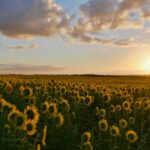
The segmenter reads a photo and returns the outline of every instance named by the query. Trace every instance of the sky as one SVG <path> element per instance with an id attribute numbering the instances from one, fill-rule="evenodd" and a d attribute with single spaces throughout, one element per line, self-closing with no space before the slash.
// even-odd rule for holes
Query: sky
<path id="1" fill-rule="evenodd" d="M 125 75 L 140 74 L 150 74 L 150 0 L 10 0 L 6 0 L 4 1 L 0 1 L 0 74 L 10 73 L 23 74 L 107 74 Z"/>

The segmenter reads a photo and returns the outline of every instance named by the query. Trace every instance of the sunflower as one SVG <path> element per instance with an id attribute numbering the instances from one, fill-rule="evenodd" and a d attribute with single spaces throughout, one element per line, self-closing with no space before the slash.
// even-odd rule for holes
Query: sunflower
<path id="1" fill-rule="evenodd" d="M 80 96 L 79 100 L 81 105 L 84 105 L 85 103 L 85 97 L 84 96 Z"/>
<path id="2" fill-rule="evenodd" d="M 117 104 L 119 105 L 116 105 L 116 109 L 117 111 L 121 111 L 122 109 L 121 105 Z"/>
<path id="3" fill-rule="evenodd" d="M 136 132 L 132 130 L 128 130 L 125 135 L 128 142 L 133 143 L 137 141 L 138 140 L 138 136 Z"/>
<path id="4" fill-rule="evenodd" d="M 25 130 L 25 129 L 26 125 L 25 127 L 26 120 L 27 118 L 25 114 L 24 116 L 24 114 L 20 112 L 16 118 L 16 125 L 18 130 Z"/>
<path id="5" fill-rule="evenodd" d="M 48 109 L 50 116 L 50 117 L 55 115 L 57 112 L 57 107 L 56 103 L 49 103 L 49 108 Z"/>
<path id="6" fill-rule="evenodd" d="M 145 100 L 147 101 L 144 101 L 142 105 L 144 110 L 149 110 L 150 108 L 150 100 Z"/>
<path id="7" fill-rule="evenodd" d="M 92 96 L 87 96 L 89 95 L 86 96 L 84 102 L 85 100 L 85 105 L 90 106 L 94 99 Z"/>
<path id="8" fill-rule="evenodd" d="M 43 130 L 43 135 L 41 143 L 44 145 L 42 146 L 46 146 L 46 141 L 45 143 L 47 132 L 47 126 L 45 126 Z"/>
<path id="9" fill-rule="evenodd" d="M 1 110 L 5 112 L 9 112 L 14 109 L 16 108 L 16 106 L 11 104 L 12 103 L 6 102 L 8 101 L 3 100 L 1 106 L 2 106 Z"/>
<path id="10" fill-rule="evenodd" d="M 45 102 L 41 104 L 41 110 L 43 114 L 44 114 L 48 113 L 49 109 L 49 104 L 46 100 Z"/>
<path id="11" fill-rule="evenodd" d="M 110 94 L 107 93 L 102 96 L 104 97 L 102 97 L 104 102 L 107 103 L 111 101 L 111 97 Z"/>
<path id="12" fill-rule="evenodd" d="M 99 112 L 100 116 L 104 118 L 106 115 L 106 110 L 104 109 L 100 109 Z"/>
<path id="13" fill-rule="evenodd" d="M 25 130 L 27 135 L 30 136 L 34 135 L 35 134 L 37 130 L 36 129 L 36 125 L 34 121 L 30 120 L 28 120 L 27 122 L 26 120 L 26 125 Z"/>
<path id="14" fill-rule="evenodd" d="M 7 120 L 11 123 L 15 122 L 17 117 L 18 117 L 20 113 L 17 109 L 14 109 L 8 114 L 7 119 Z"/>
<path id="15" fill-rule="evenodd" d="M 135 118 L 131 116 L 129 118 L 129 122 L 130 124 L 134 124 L 135 122 Z"/>
<path id="16" fill-rule="evenodd" d="M 131 104 L 129 101 L 124 101 L 122 105 L 122 106 L 124 110 L 128 110 L 130 108 Z"/>
<path id="17" fill-rule="evenodd" d="M 64 117 L 63 116 L 61 113 L 57 113 L 59 114 L 56 114 L 53 118 L 54 123 L 57 128 L 63 125 L 64 121 Z"/>
<path id="18" fill-rule="evenodd" d="M 82 145 L 82 150 L 93 150 L 93 147 L 90 141 L 86 141 L 88 142 L 84 142 Z"/>
<path id="19" fill-rule="evenodd" d="M 116 111 L 115 106 L 111 104 L 110 107 L 110 112 L 114 113 Z"/>
<path id="20" fill-rule="evenodd" d="M 90 141 L 91 137 L 91 133 L 88 131 L 87 131 L 83 133 L 82 138 L 82 142 L 85 142 Z"/>
<path id="21" fill-rule="evenodd" d="M 129 108 L 124 111 L 128 114 L 132 113 L 132 109 L 130 108 Z"/>
<path id="22" fill-rule="evenodd" d="M 1 112 L 3 107 L 3 103 L 0 98 L 0 110 Z"/>
<path id="23" fill-rule="evenodd" d="M 108 129 L 108 123 L 106 119 L 103 119 L 98 122 L 99 129 L 103 131 L 107 131 Z"/>
<path id="24" fill-rule="evenodd" d="M 37 144 L 37 149 L 35 150 L 41 150 L 41 145 L 39 144 Z"/>
<path id="25" fill-rule="evenodd" d="M 22 96 L 29 97 L 33 95 L 33 92 L 31 88 L 29 87 L 25 87 L 20 89 L 21 93 Z"/>
<path id="26" fill-rule="evenodd" d="M 120 134 L 120 130 L 118 126 L 112 125 L 110 128 L 110 135 L 116 137 L 114 136 L 118 136 Z"/>
<path id="27" fill-rule="evenodd" d="M 31 120 L 35 122 L 36 124 L 39 120 L 39 114 L 37 108 L 33 105 L 31 106 L 27 106 L 25 110 L 24 111 L 25 116 L 26 115 L 28 120 Z"/>
<path id="28" fill-rule="evenodd" d="M 126 128 L 128 126 L 128 122 L 124 119 L 120 119 L 119 122 L 120 127 L 122 128 Z"/>
<path id="29" fill-rule="evenodd" d="M 140 110 L 142 106 L 142 101 L 141 100 L 137 100 L 134 105 L 136 109 Z"/>
<path id="30" fill-rule="evenodd" d="M 62 99 L 58 105 L 58 110 L 61 112 L 63 112 L 65 109 L 68 113 L 70 109 L 70 106 L 67 100 L 63 99 Z"/>

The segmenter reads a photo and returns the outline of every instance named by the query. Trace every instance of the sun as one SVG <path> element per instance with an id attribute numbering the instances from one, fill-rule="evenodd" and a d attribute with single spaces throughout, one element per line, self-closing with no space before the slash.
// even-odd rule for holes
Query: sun
<path id="1" fill-rule="evenodd" d="M 146 59 L 143 64 L 142 67 L 145 72 L 146 70 L 146 73 L 150 73 L 150 58 L 148 59 Z"/>

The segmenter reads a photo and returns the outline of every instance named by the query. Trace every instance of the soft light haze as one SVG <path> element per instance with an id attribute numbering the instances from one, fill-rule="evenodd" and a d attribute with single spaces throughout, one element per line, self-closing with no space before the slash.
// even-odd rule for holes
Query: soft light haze
<path id="1" fill-rule="evenodd" d="M 97 74 L 150 74 L 150 0 L 71 0 L 26 0 L 4 0 L 0 2 L 0 73 L 44 74 L 84 74 L 88 73 Z"/>

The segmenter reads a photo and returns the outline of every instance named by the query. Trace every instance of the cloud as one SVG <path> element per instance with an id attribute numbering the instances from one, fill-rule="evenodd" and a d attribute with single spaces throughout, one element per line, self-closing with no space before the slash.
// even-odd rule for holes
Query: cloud
<path id="1" fill-rule="evenodd" d="M 60 6 L 51 0 L 3 0 L 5 1 L 0 1 L 0 32 L 4 35 L 9 36 L 7 37 L 24 38 L 29 38 L 37 36 L 45 36 L 49 37 L 62 32 L 60 31 L 65 29 L 68 25 L 69 20 L 69 16 L 65 14 Z"/>
<path id="2" fill-rule="evenodd" d="M 21 45 L 13 46 L 9 46 L 6 48 L 10 49 L 14 49 L 18 50 L 25 49 L 33 49 L 38 47 L 38 45 L 34 43 L 30 45 Z"/>
<path id="3" fill-rule="evenodd" d="M 118 29 L 127 29 L 136 28 L 134 29 L 140 28 L 144 28 L 144 22 L 150 15 L 149 10 L 150 7 L 146 6 L 149 4 L 149 0 L 88 0 L 88 1 L 80 6 L 81 15 L 78 20 L 76 25 L 73 26 L 69 32 L 70 36 L 72 37 L 88 43 L 89 42 L 97 41 L 103 43 L 105 43 L 102 39 L 92 38 L 91 35 L 93 32 L 110 31 Z M 114 42 L 114 44 L 118 44 L 124 45 L 127 44 L 125 41 L 121 41 L 118 43 L 119 42 Z M 106 40 L 109 42 L 113 41 L 110 39 L 111 40 Z"/>
<path id="4" fill-rule="evenodd" d="M 65 69 L 66 68 L 56 67 L 45 65 L 35 65 L 19 64 L 0 64 L 0 73 L 3 74 L 7 74 L 11 73 L 16 74 L 38 74 L 42 73 L 43 74 L 54 73 L 59 72 Z"/>
<path id="5" fill-rule="evenodd" d="M 150 18 L 150 7 L 149 0 L 88 0 L 83 4 L 79 6 L 80 13 L 75 17 L 75 15 L 71 16 L 64 11 L 61 6 L 56 3 L 55 1 L 51 0 L 4 0 L 0 2 L 0 33 L 6 36 L 16 38 L 30 38 L 38 36 L 51 37 L 57 35 L 63 35 L 63 39 L 67 38 L 71 41 L 70 39 L 78 40 L 84 43 L 93 43 L 97 42 L 98 43 L 105 44 L 112 43 L 118 45 L 118 44 L 125 45 L 125 41 L 116 42 L 114 39 L 105 39 L 98 37 L 93 36 L 93 33 L 99 33 L 102 31 L 111 31 L 119 29 L 144 28 L 144 22 Z M 34 44 L 33 47 L 19 46 L 12 46 L 9 48 L 17 49 L 30 48 L 34 48 Z M 75 21 L 71 22 L 73 18 L 75 18 L 74 20 Z"/>

